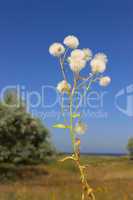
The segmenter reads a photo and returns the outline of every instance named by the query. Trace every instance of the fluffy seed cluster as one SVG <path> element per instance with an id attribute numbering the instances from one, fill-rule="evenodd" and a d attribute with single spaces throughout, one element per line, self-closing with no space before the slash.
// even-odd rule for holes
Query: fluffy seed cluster
<path id="1" fill-rule="evenodd" d="M 109 85 L 111 81 L 111 78 L 107 76 L 100 78 L 100 81 L 99 82 L 100 86 L 104 86 L 105 87 Z"/>
<path id="2" fill-rule="evenodd" d="M 92 52 L 89 48 L 85 48 L 83 49 L 84 55 L 84 59 L 87 61 L 91 60 L 92 56 Z"/>
<path id="3" fill-rule="evenodd" d="M 76 49 L 72 51 L 71 54 L 71 55 L 68 59 L 69 64 L 72 71 L 76 72 L 80 72 L 86 65 L 87 61 L 89 61 L 91 58 L 92 54 L 90 49 L 82 49 L 84 50 L 80 49 Z"/>
<path id="4" fill-rule="evenodd" d="M 74 132 L 78 134 L 83 134 L 87 131 L 87 127 L 86 124 L 79 122 L 75 125 L 74 130 Z"/>
<path id="5" fill-rule="evenodd" d="M 66 93 L 70 91 L 71 87 L 72 86 L 68 83 L 66 82 L 68 81 L 64 80 L 60 82 L 59 82 L 57 86 L 57 90 L 61 93 Z"/>
<path id="6" fill-rule="evenodd" d="M 92 72 L 93 74 L 98 73 L 103 73 L 106 69 L 106 64 L 108 60 L 107 61 L 107 56 L 106 55 L 102 53 L 99 53 L 95 55 L 93 59 L 92 59 L 90 63 Z"/>
<path id="7" fill-rule="evenodd" d="M 71 35 L 69 36 L 68 36 L 65 38 L 63 43 L 68 47 L 74 49 L 78 47 L 79 46 L 79 42 L 78 38 L 72 35 Z"/>
<path id="8" fill-rule="evenodd" d="M 54 56 L 57 57 L 61 56 L 65 51 L 65 50 L 64 46 L 60 43 L 53 43 L 49 48 L 49 53 Z"/>
<path id="9" fill-rule="evenodd" d="M 65 37 L 64 42 L 63 40 L 64 46 L 63 44 L 57 42 L 52 44 L 49 48 L 49 53 L 54 56 L 57 57 L 59 57 L 65 61 L 67 61 L 71 70 L 74 72 L 78 74 L 86 65 L 88 61 L 90 61 L 91 71 L 92 74 L 94 75 L 98 73 L 102 73 L 106 70 L 106 66 L 108 61 L 107 56 L 103 53 L 97 53 L 92 59 L 92 53 L 90 49 L 88 48 L 81 49 L 77 48 L 79 45 L 79 39 L 73 35 L 68 35 L 70 36 Z M 63 92 L 68 92 L 69 89 L 70 91 L 71 86 L 64 80 L 57 85 L 57 90 L 62 93 Z M 111 81 L 110 77 L 103 77 L 99 79 L 99 84 L 102 86 L 107 86 Z M 67 54 L 66 53 L 64 45 L 66 46 L 67 47 L 72 49 L 70 56 L 66 57 Z"/>

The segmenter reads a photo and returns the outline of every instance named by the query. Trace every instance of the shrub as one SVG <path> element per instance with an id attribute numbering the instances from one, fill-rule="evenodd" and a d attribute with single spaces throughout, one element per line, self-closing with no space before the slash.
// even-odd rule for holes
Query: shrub
<path id="1" fill-rule="evenodd" d="M 40 120 L 32 116 L 30 113 L 26 112 L 26 107 L 23 102 L 18 105 L 12 107 L 8 106 L 12 104 L 17 103 L 18 99 L 16 94 L 11 92 L 8 92 L 5 96 L 3 101 L 0 102 L 0 162 L 7 162 L 16 164 L 21 163 L 26 164 L 33 163 L 37 163 L 42 161 L 46 161 L 51 154 L 52 156 L 52 150 L 51 145 L 49 139 L 49 132 L 48 130 L 43 124 Z M 6 101 L 6 106 L 5 104 Z"/>

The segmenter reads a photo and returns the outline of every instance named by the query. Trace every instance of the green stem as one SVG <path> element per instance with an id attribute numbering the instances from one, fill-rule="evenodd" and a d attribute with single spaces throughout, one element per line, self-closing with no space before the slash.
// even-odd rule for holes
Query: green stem
<path id="1" fill-rule="evenodd" d="M 75 152 L 75 135 L 73 131 L 73 98 L 77 84 L 77 81 L 74 75 L 74 83 L 72 91 L 70 97 L 70 132 L 72 143 L 74 154 Z"/>
<path id="2" fill-rule="evenodd" d="M 73 130 L 73 107 L 72 109 L 73 103 L 73 97 L 71 94 L 70 99 L 70 134 L 72 142 L 73 150 L 75 153 L 75 136 Z"/>
<path id="3" fill-rule="evenodd" d="M 93 76 L 90 80 L 86 89 L 87 89 L 87 93 L 89 91 L 94 80 L 93 81 Z M 76 111 L 74 112 L 78 112 L 78 111 L 80 107 L 77 103 L 76 107 Z M 82 99 L 86 98 L 85 97 L 86 93 L 84 93 L 81 95 Z M 83 85 L 82 84 L 82 86 L 83 86 Z"/>
<path id="4" fill-rule="evenodd" d="M 63 96 L 61 96 L 61 110 L 62 116 L 64 119 L 65 124 L 67 121 L 65 115 L 64 102 Z"/>

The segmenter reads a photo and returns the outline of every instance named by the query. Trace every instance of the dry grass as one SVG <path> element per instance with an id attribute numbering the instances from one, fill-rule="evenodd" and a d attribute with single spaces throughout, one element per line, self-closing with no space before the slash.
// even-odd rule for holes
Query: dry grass
<path id="1" fill-rule="evenodd" d="M 61 163 L 55 161 L 47 166 L 42 165 L 34 167 L 21 168 L 21 173 L 19 174 L 21 178 L 15 182 L 0 184 L 0 200 L 31 200 L 29 199 L 36 200 L 80 200 L 80 182 L 78 177 L 78 173 L 76 169 L 71 162 Z M 88 164 L 88 168 L 87 172 L 89 181 L 92 187 L 94 187 L 97 199 L 98 200 L 133 200 L 133 163 L 129 162 L 127 158 L 104 157 L 88 156 L 83 156 L 82 161 Z"/>

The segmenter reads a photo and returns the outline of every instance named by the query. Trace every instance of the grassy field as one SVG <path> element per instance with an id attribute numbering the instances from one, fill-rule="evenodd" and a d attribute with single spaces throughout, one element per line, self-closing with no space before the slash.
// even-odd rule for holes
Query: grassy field
<path id="1" fill-rule="evenodd" d="M 67 161 L 64 163 L 54 161 L 48 165 L 30 166 L 18 168 L 16 173 L 18 178 L 15 178 L 16 180 L 9 182 L 5 181 L 0 183 L 0 200 L 54 200 L 81 200 L 80 181 L 79 182 L 78 172 L 75 167 L 71 161 Z M 96 199 L 99 200 L 133 200 L 133 163 L 125 157 L 97 156 L 82 156 L 82 162 L 86 163 L 88 166 L 87 174 L 90 185 L 95 189 Z"/>

